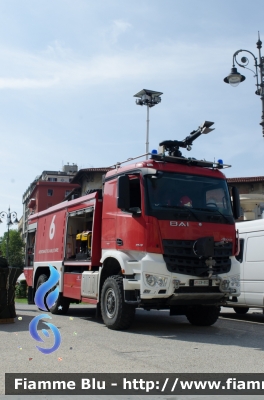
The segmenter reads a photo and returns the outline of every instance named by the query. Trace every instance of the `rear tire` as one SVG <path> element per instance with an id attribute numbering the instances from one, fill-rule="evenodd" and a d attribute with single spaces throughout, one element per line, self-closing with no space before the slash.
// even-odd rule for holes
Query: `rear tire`
<path id="1" fill-rule="evenodd" d="M 192 325 L 201 326 L 210 326 L 214 324 L 218 319 L 220 311 L 219 307 L 212 306 L 204 307 L 206 306 L 201 306 L 199 307 L 195 307 L 186 313 L 186 316 L 188 320 Z"/>
<path id="2" fill-rule="evenodd" d="M 48 278 L 46 274 L 41 274 L 43 275 L 40 275 L 37 281 L 36 290 L 37 291 L 40 286 L 48 280 Z M 42 309 L 38 307 L 39 310 L 41 311 L 45 311 L 47 310 L 42 310 Z"/>
<path id="3" fill-rule="evenodd" d="M 52 314 L 63 315 L 67 313 L 70 305 L 70 300 L 64 297 L 63 297 L 62 293 L 60 293 L 57 300 L 56 301 L 52 307 L 50 307 L 50 311 Z"/>
<path id="4" fill-rule="evenodd" d="M 49 279 L 48 278 L 46 274 L 43 274 L 39 276 L 37 283 L 36 290 L 45 282 Z"/>
<path id="5" fill-rule="evenodd" d="M 63 297 L 64 296 L 60 293 L 57 300 L 56 301 L 52 307 L 50 307 L 49 311 L 53 314 L 66 314 L 69 308 L 70 302 L 70 300 Z M 48 276 L 45 274 L 41 274 L 43 275 L 40 275 L 37 282 L 37 286 L 36 290 L 45 282 L 48 280 Z M 48 291 L 45 297 L 46 297 L 48 293 L 50 293 L 52 290 Z M 42 310 L 39 308 L 42 311 L 48 311 L 46 310 Z"/>
<path id="6" fill-rule="evenodd" d="M 101 296 L 101 308 L 102 318 L 105 324 L 109 329 L 116 330 L 123 330 L 128 329 L 131 325 L 134 319 L 135 313 L 135 307 L 130 305 L 126 304 L 124 300 L 123 279 L 120 275 L 114 275 L 106 279 L 103 286 Z"/>
<path id="7" fill-rule="evenodd" d="M 249 310 L 249 308 L 245 307 L 235 307 L 233 308 L 236 313 L 242 315 L 246 314 Z"/>

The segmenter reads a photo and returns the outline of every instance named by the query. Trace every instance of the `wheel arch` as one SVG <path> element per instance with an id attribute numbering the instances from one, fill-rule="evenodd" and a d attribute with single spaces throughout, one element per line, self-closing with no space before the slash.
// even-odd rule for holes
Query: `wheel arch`
<path id="1" fill-rule="evenodd" d="M 124 269 L 125 271 L 127 263 L 128 262 L 130 258 L 128 255 L 129 254 L 124 253 L 121 251 L 115 251 L 107 250 L 109 251 L 105 251 L 100 261 L 102 263 L 103 267 L 107 261 L 108 262 L 107 260 L 111 259 L 112 261 L 113 259 L 115 260 L 119 263 L 121 270 Z"/>
<path id="2" fill-rule="evenodd" d="M 121 275 L 128 270 L 129 262 L 131 259 L 131 255 L 121 251 L 111 250 L 104 250 L 100 261 L 102 264 L 100 275 L 99 285 L 98 290 L 98 298 L 100 303 L 101 292 L 104 282 L 109 276 L 114 275 Z"/>
<path id="3" fill-rule="evenodd" d="M 105 258 L 103 262 L 103 265 L 101 269 L 99 287 L 98 299 L 100 299 L 101 293 L 102 288 L 104 283 L 107 278 L 113 275 L 122 275 L 122 266 L 120 262 L 117 258 L 109 256 L 110 257 Z"/>

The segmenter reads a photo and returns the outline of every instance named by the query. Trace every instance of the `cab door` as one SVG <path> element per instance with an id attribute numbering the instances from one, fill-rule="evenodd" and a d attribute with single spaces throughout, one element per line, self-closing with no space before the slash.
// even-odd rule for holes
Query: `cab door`
<path id="1" fill-rule="evenodd" d="M 143 200 L 141 179 L 139 174 L 134 174 L 132 175 L 123 175 L 118 178 L 117 203 L 118 207 L 116 217 L 116 249 L 132 251 L 145 251 L 146 247 L 145 240 L 145 220 L 143 215 L 142 204 Z"/>

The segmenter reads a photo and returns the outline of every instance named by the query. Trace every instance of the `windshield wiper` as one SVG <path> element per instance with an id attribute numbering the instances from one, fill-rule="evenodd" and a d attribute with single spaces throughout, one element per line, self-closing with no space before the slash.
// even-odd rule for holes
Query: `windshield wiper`
<path id="1" fill-rule="evenodd" d="M 184 211 L 188 212 L 194 216 L 197 220 L 197 221 L 201 221 L 200 220 L 197 216 L 193 209 L 192 208 L 189 208 L 184 210 Z"/>
<path id="2" fill-rule="evenodd" d="M 228 222 L 230 222 L 226 215 L 225 215 L 221 212 L 220 211 L 217 207 L 215 210 L 212 210 L 218 212 L 218 214 L 219 214 Z"/>
<path id="3" fill-rule="evenodd" d="M 188 214 L 188 216 L 193 215 L 196 219 L 197 221 L 201 221 L 200 220 L 197 216 L 195 212 L 192 208 L 188 207 L 184 207 L 175 205 L 176 206 L 170 205 L 161 205 L 163 204 L 159 205 L 166 208 L 173 208 L 179 210 L 180 215 L 182 213 Z"/>
<path id="4" fill-rule="evenodd" d="M 227 222 L 230 222 L 227 216 L 220 212 L 220 210 L 216 207 L 214 208 L 195 208 L 198 210 L 204 211 L 212 213 L 216 212 L 222 216 Z"/>

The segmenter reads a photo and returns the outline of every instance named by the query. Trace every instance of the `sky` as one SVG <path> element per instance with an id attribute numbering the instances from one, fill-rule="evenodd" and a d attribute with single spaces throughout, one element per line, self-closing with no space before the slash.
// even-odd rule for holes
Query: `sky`
<path id="1" fill-rule="evenodd" d="M 263 163 L 264 142 L 261 125 L 261 98 L 255 95 L 256 80 L 252 71 L 237 67 L 239 72 L 246 76 L 246 80 L 235 89 L 222 81 L 230 72 L 234 52 L 240 49 L 249 50 L 258 58 L 256 43 L 259 35 L 264 40 L 263 12 L 264 8 L 263 0 L 232 0 L 132 0 L 0 0 L 0 160 L 1 172 L 0 211 L 15 211 L 20 219 L 23 211 L 22 196 L 34 178 L 45 170 L 61 170 L 63 164 L 76 163 L 79 168 L 106 167 L 145 153 L 147 107 L 136 105 L 134 95 L 143 88 L 162 92 L 161 103 L 150 109 L 149 141 L 151 150 L 157 148 L 162 140 L 182 140 L 205 120 L 214 122 L 215 130 L 207 135 L 203 135 L 195 141 L 191 152 L 183 151 L 184 156 L 212 161 L 220 159 L 233 167 L 224 170 L 226 177 L 264 176 Z M 249 54 L 243 53 L 249 60 L 248 67 L 254 70 L 254 58 Z M 4 219 L 0 229 L 0 236 L 6 229 L 6 223 Z"/>

